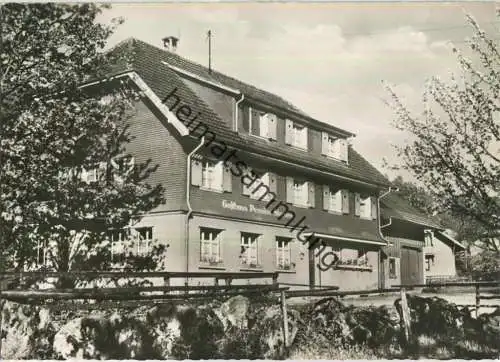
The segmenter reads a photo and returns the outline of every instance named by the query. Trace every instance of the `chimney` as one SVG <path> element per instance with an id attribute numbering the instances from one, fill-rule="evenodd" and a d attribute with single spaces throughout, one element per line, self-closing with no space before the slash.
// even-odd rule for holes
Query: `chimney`
<path id="1" fill-rule="evenodd" d="M 168 50 L 172 52 L 176 52 L 177 46 L 179 40 L 177 37 L 171 36 L 169 36 L 162 39 L 164 47 Z"/>

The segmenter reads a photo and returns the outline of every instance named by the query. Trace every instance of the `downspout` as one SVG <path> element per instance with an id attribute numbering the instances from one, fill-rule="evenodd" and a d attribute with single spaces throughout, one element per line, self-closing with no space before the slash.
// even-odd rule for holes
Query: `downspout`
<path id="1" fill-rule="evenodd" d="M 186 272 L 189 272 L 189 221 L 191 217 L 193 212 L 190 201 L 191 174 L 191 159 L 194 154 L 204 145 L 205 140 L 205 136 L 202 137 L 199 144 L 188 154 L 187 159 L 187 168 L 186 199 L 187 203 L 188 211 L 186 215 L 185 228 L 185 241 L 186 263 Z M 186 276 L 185 284 L 187 287 L 189 278 Z"/>
<path id="2" fill-rule="evenodd" d="M 235 103 L 235 111 L 233 119 L 233 130 L 234 132 L 238 132 L 239 113 L 238 111 L 240 103 L 243 102 L 243 101 L 245 97 L 243 93 L 239 93 L 241 94 L 241 98 Z"/>
<path id="3" fill-rule="evenodd" d="M 389 223 L 384 225 L 381 225 L 380 220 L 381 222 L 381 217 L 380 200 L 386 196 L 393 191 L 398 193 L 399 189 L 397 188 L 389 187 L 389 189 L 377 198 L 377 209 L 378 207 L 377 213 L 379 220 L 378 225 L 378 229 L 379 235 L 382 239 L 382 240 L 386 241 L 382 233 L 382 228 L 389 227 L 392 223 L 392 217 L 389 218 Z"/>
<path id="4" fill-rule="evenodd" d="M 381 195 L 377 198 L 377 207 L 378 223 L 377 221 L 379 235 L 381 239 L 387 242 L 382 233 L 382 228 L 386 227 L 392 224 L 392 218 L 390 218 L 389 223 L 385 225 L 381 226 L 381 215 L 380 200 L 389 194 L 393 191 L 400 191 L 398 190 L 400 189 L 396 188 L 389 187 L 388 190 Z M 380 270 L 379 270 L 379 288 L 385 287 L 385 275 L 382 279 L 382 274 Z M 381 248 L 379 248 L 378 251 L 378 255 L 379 267 L 380 269 L 381 263 Z"/>

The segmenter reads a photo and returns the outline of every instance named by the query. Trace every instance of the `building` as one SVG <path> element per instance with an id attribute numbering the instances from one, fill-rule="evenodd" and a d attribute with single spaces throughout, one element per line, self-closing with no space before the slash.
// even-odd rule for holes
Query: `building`
<path id="1" fill-rule="evenodd" d="M 381 200 L 382 223 L 381 228 L 384 236 L 392 244 L 384 248 L 384 254 L 386 258 L 383 262 L 387 272 L 385 282 L 386 287 L 401 284 L 419 284 L 435 280 L 452 278 L 456 276 L 455 259 L 455 254 L 466 249 L 465 247 L 448 234 L 440 224 L 424 215 L 411 206 L 406 201 L 396 194 L 389 194 Z"/>
<path id="2" fill-rule="evenodd" d="M 348 143 L 354 134 L 312 118 L 280 97 L 190 61 L 178 55 L 172 47 L 161 49 L 135 39 L 129 39 L 119 44 L 113 51 L 128 51 L 132 58 L 115 67 L 109 85 L 127 80 L 140 90 L 142 98 L 135 106 L 136 113 L 130 120 L 130 131 L 134 138 L 127 147 L 137 163 L 150 160 L 159 167 L 148 182 L 163 184 L 166 190 L 166 203 L 147 214 L 133 232 L 146 243 L 155 241 L 169 244 L 167 259 L 167 271 L 253 271 L 280 271 L 279 282 L 307 286 L 338 286 L 342 289 L 371 289 L 380 287 L 384 278 L 379 269 L 382 247 L 387 245 L 379 230 L 378 195 L 389 187 L 389 182 Z M 129 230 L 112 232 L 113 249 L 119 251 L 130 234 Z M 100 87 L 103 83 L 93 82 L 88 87 Z"/>

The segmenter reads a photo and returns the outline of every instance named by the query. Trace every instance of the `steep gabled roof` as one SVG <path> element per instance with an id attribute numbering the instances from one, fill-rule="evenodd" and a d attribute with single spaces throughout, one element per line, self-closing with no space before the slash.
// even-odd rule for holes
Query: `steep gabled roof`
<path id="1" fill-rule="evenodd" d="M 437 222 L 425 215 L 409 204 L 409 202 L 396 194 L 392 193 L 381 199 L 382 214 L 383 216 L 406 221 L 435 229 L 443 230 L 444 228 Z"/>
<path id="2" fill-rule="evenodd" d="M 176 94 L 193 109 L 193 114 L 200 112 L 198 120 L 206 124 L 210 131 L 217 135 L 217 140 L 224 141 L 227 145 L 287 162 L 356 179 L 373 185 L 388 186 L 389 182 L 381 173 L 353 149 L 349 146 L 349 165 L 325 157 L 321 157 L 289 147 L 284 148 L 276 143 L 248 135 L 234 132 L 214 109 L 210 107 L 203 97 L 190 88 L 182 77 L 162 62 L 182 69 L 210 81 L 218 83 L 231 88 L 237 88 L 244 94 L 266 103 L 270 103 L 289 112 L 311 118 L 294 106 L 280 97 L 215 71 L 209 72 L 207 68 L 187 60 L 177 55 L 135 39 L 126 39 L 110 51 L 118 53 L 123 51 L 132 56 L 126 61 L 118 61 L 110 72 L 113 75 L 129 71 L 135 71 L 160 99 L 164 99 L 172 90 L 176 89 Z"/>

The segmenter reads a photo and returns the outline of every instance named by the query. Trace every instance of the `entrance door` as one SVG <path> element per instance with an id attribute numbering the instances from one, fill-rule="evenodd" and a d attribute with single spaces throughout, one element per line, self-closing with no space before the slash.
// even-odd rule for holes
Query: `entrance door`
<path id="1" fill-rule="evenodd" d="M 401 258 L 400 262 L 401 274 L 401 284 L 417 284 L 422 283 L 423 275 L 423 269 L 422 252 L 417 249 L 406 247 L 401 247 Z"/>

